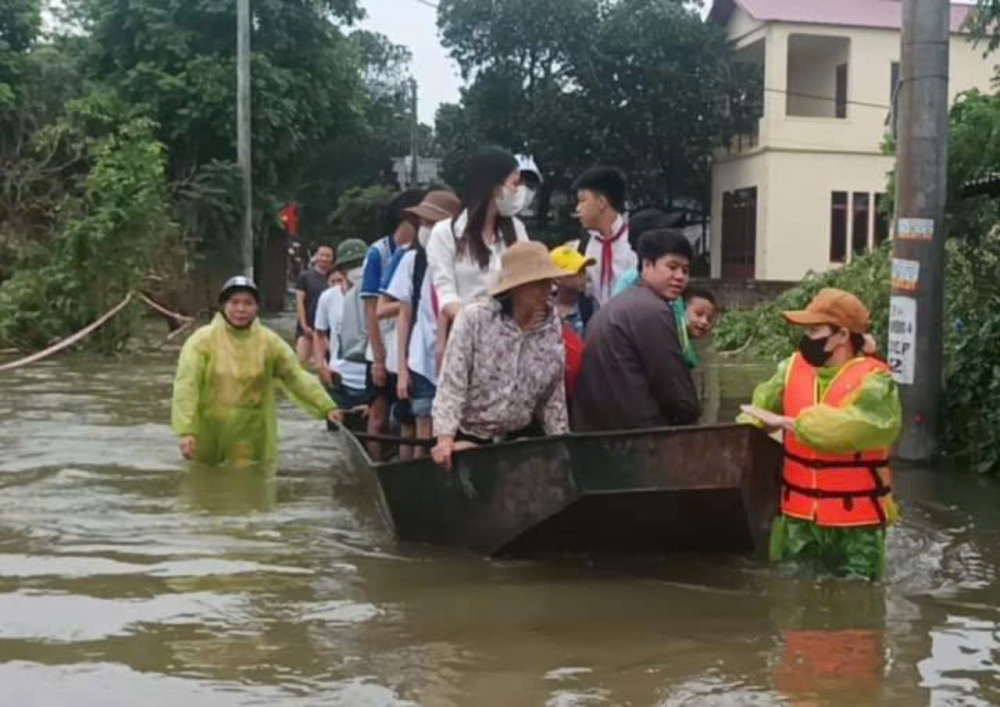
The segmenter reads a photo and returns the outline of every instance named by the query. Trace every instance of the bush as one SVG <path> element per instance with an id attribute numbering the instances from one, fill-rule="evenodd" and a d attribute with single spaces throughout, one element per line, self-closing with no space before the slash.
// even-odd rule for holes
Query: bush
<path id="1" fill-rule="evenodd" d="M 945 387 L 942 416 L 944 449 L 956 463 L 983 473 L 1000 474 L 1000 408 L 996 405 L 1000 397 L 1000 363 L 996 357 L 1000 347 L 1000 285 L 996 277 L 1000 262 L 1000 238 L 995 230 L 975 243 L 949 242 L 946 292 Z"/>
<path id="2" fill-rule="evenodd" d="M 124 122 L 102 138 L 91 141 L 86 148 L 93 163 L 78 192 L 66 200 L 54 246 L 45 263 L 35 268 L 21 270 L 0 286 L 0 344 L 25 350 L 41 348 L 89 324 L 142 284 L 166 238 L 174 231 L 166 212 L 163 150 L 153 137 L 153 123 L 141 118 Z M 126 343 L 135 327 L 137 309 L 120 315 L 87 342 L 104 352 L 118 350 Z"/>
<path id="3" fill-rule="evenodd" d="M 828 287 L 839 288 L 853 293 L 866 304 L 872 314 L 872 332 L 883 351 L 887 343 L 888 315 L 890 291 L 890 256 L 887 244 L 872 253 L 857 258 L 847 266 L 821 274 L 808 274 L 799 286 L 787 291 L 774 300 L 749 310 L 731 311 L 723 315 L 713 335 L 714 344 L 719 351 L 745 350 L 752 355 L 773 359 L 785 358 L 794 350 L 802 332 L 787 324 L 780 315 L 783 311 L 804 309 L 819 290 Z"/>

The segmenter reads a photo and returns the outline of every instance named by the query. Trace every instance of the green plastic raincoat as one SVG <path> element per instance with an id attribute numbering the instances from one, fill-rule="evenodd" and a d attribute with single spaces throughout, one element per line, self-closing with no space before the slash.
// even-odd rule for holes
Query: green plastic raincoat
<path id="1" fill-rule="evenodd" d="M 276 388 L 282 385 L 303 410 L 321 419 L 337 407 L 318 380 L 303 369 L 291 347 L 276 334 L 257 321 L 242 331 L 231 326 L 220 313 L 212 322 L 196 331 L 185 344 L 180 356 L 172 400 L 172 428 L 179 437 L 193 436 L 197 439 L 195 459 L 201 463 L 244 465 L 252 463 L 274 463 L 277 451 Z"/>
<path id="2" fill-rule="evenodd" d="M 836 408 L 821 404 L 803 410 L 794 421 L 794 431 L 799 440 L 818 451 L 832 453 L 847 453 L 892 446 L 900 433 L 902 417 L 897 385 L 890 374 L 878 372 L 868 376 L 850 403 Z M 789 560 L 817 562 L 833 573 L 875 579 L 881 577 L 884 561 L 885 528 L 824 528 L 810 522 L 781 516 L 776 520 L 772 529 L 770 552 L 773 561 Z M 754 406 L 782 415 L 785 382 L 791 357 L 780 363 L 774 377 L 756 387 L 752 402 Z M 822 368 L 817 371 L 821 397 L 838 372 L 839 368 Z M 890 522 L 898 521 L 898 512 L 890 495 L 886 502 Z M 737 421 L 761 427 L 760 421 L 746 415 L 740 415 Z"/>

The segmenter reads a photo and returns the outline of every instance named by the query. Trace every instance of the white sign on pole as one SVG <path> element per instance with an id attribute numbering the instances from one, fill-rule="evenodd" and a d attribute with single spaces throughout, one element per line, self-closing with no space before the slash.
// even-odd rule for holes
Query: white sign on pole
<path id="1" fill-rule="evenodd" d="M 931 219 L 907 218 L 899 218 L 896 230 L 896 237 L 902 240 L 927 241 L 932 240 L 934 231 L 934 221 Z"/>
<path id="2" fill-rule="evenodd" d="M 917 290 L 918 286 L 920 271 L 920 265 L 919 261 L 893 258 L 891 262 L 891 284 L 893 289 L 902 290 L 912 292 Z"/>
<path id="3" fill-rule="evenodd" d="M 915 380 L 916 358 L 915 348 L 917 329 L 917 303 L 914 298 L 892 296 L 890 302 L 888 362 L 897 383 L 904 385 L 913 385 Z"/>

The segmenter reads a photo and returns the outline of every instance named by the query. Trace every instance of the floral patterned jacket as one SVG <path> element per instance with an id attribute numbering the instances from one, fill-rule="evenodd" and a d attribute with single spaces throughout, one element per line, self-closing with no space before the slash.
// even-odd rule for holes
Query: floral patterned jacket
<path id="1" fill-rule="evenodd" d="M 453 436 L 460 430 L 476 438 L 499 440 L 537 420 L 546 434 L 563 434 L 569 430 L 565 388 L 565 352 L 559 318 L 553 310 L 534 328 L 524 331 L 509 317 L 502 313 L 500 304 L 492 300 L 468 305 L 457 318 L 447 346 L 433 408 L 434 433 L 439 436 Z"/>

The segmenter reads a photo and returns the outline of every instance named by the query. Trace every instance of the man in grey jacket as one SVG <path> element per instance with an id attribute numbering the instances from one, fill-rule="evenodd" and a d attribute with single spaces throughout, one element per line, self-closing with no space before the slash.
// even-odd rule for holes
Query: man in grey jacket
<path id="1" fill-rule="evenodd" d="M 589 325 L 581 370 L 571 412 L 573 431 L 592 432 L 695 424 L 701 413 L 697 392 L 682 352 L 672 301 L 681 297 L 688 283 L 692 249 L 688 240 L 679 231 L 655 230 L 642 235 L 638 245 L 641 279 L 639 285 L 614 298 L 599 311 Z"/>

